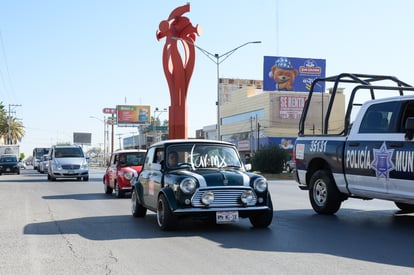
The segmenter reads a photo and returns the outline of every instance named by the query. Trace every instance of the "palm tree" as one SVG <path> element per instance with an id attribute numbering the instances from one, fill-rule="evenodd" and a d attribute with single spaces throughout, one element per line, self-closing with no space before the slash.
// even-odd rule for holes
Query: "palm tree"
<path id="1" fill-rule="evenodd" d="M 21 141 L 25 133 L 24 127 L 22 123 L 20 121 L 13 117 L 8 117 L 6 113 L 5 108 L 2 102 L 0 102 L 0 138 L 7 144 L 15 144 Z M 9 131 L 10 133 L 10 139 L 9 136 Z"/>
<path id="2" fill-rule="evenodd" d="M 5 138 L 3 135 L 3 139 L 8 141 L 8 144 L 16 144 L 21 141 L 23 137 L 25 134 L 24 126 L 23 126 L 22 122 L 13 117 L 11 117 L 9 121 L 10 121 L 9 128 L 11 128 L 6 130 L 8 130 Z M 9 136 L 9 132 L 8 131 L 10 131 L 10 135 Z"/>
<path id="3" fill-rule="evenodd" d="M 0 139 L 4 141 L 6 139 L 3 139 L 3 133 L 7 133 L 8 125 L 7 120 L 7 116 L 4 108 L 6 107 L 3 104 L 3 102 L 0 102 Z M 2 143 L 4 143 L 3 141 Z"/>

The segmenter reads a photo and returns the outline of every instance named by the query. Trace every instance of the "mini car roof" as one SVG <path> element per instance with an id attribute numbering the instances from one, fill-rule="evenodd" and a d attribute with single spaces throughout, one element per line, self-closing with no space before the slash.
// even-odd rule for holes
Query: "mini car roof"
<path id="1" fill-rule="evenodd" d="M 144 152 L 145 154 L 146 150 L 142 149 L 121 149 L 123 150 L 118 150 L 113 152 L 113 154 L 128 153 Z"/>
<path id="2" fill-rule="evenodd" d="M 180 143 L 213 143 L 226 145 L 235 146 L 234 144 L 229 142 L 216 140 L 200 139 L 171 139 L 169 140 L 161 141 L 151 145 L 151 147 L 155 146 L 159 146 L 171 144 Z"/>

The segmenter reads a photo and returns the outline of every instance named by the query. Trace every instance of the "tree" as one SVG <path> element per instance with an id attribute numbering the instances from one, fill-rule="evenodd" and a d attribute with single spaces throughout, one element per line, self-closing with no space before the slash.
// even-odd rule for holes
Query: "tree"
<path id="1" fill-rule="evenodd" d="M 278 146 L 270 146 L 262 148 L 256 152 L 253 156 L 251 160 L 252 164 L 252 169 L 264 173 L 275 173 L 275 174 L 283 172 L 283 164 L 287 159 L 287 155 L 286 151 Z"/>
<path id="2" fill-rule="evenodd" d="M 21 141 L 23 137 L 25 134 L 24 126 L 23 126 L 22 122 L 13 117 L 9 117 L 6 112 L 5 109 L 3 102 L 0 102 L 0 138 L 7 144 L 16 144 Z M 10 131 L 10 136 L 9 134 Z"/>
<path id="3" fill-rule="evenodd" d="M 9 127 L 5 130 L 7 130 L 5 136 L 2 132 L 3 138 L 3 139 L 7 141 L 7 144 L 16 144 L 21 141 L 25 133 L 24 127 L 21 121 L 20 121 L 13 117 L 12 116 L 9 120 L 10 122 Z M 9 129 L 10 131 L 10 136 L 9 133 Z"/>

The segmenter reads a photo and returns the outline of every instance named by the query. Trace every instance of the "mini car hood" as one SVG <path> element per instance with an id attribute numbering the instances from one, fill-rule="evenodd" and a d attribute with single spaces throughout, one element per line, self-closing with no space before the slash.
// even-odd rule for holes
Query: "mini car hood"
<path id="1" fill-rule="evenodd" d="M 121 167 L 120 170 L 124 170 L 127 171 L 132 169 L 133 170 L 134 170 L 139 173 L 142 171 L 142 166 L 124 166 L 126 167 Z"/>
<path id="2" fill-rule="evenodd" d="M 191 176 L 197 179 L 202 187 L 204 185 L 207 186 L 249 186 L 250 181 L 250 177 L 248 176 L 246 172 L 241 171 L 233 169 L 199 169 L 195 170 L 182 170 L 174 171 L 173 173 L 178 175 L 187 176 Z"/>

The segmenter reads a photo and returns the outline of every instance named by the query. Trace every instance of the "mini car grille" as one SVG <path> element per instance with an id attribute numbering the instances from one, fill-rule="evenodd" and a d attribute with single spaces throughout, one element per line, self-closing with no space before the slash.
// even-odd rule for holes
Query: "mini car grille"
<path id="1" fill-rule="evenodd" d="M 72 170 L 81 168 L 80 167 L 80 165 L 62 165 L 62 168 L 68 170 Z"/>
<path id="2" fill-rule="evenodd" d="M 203 189 L 196 192 L 192 198 L 192 207 L 206 207 L 201 201 L 201 196 L 206 192 L 214 192 L 214 202 L 208 207 L 240 207 L 244 206 L 241 201 L 240 197 L 243 191 L 250 189 L 232 189 L 227 188 L 223 189 Z M 257 199 L 255 198 L 252 204 L 256 204 Z"/>

